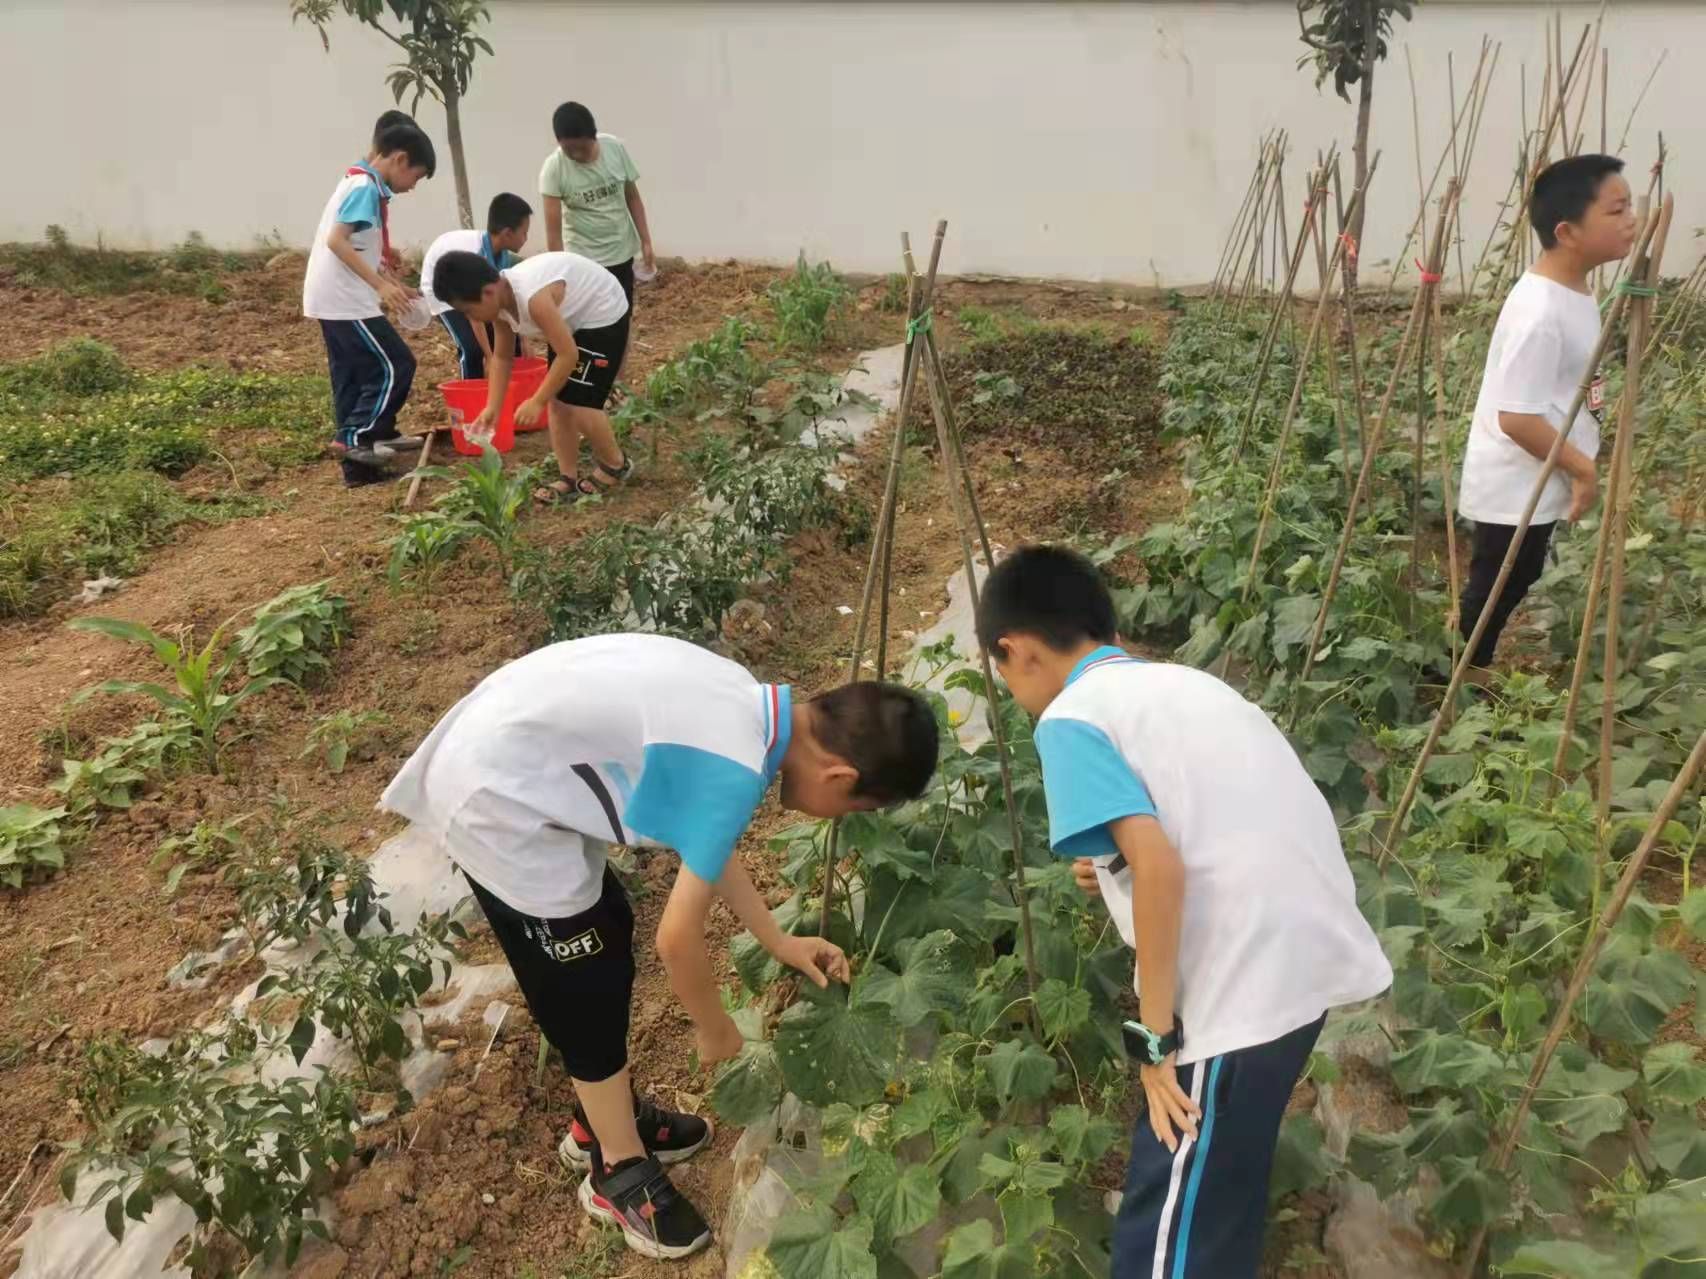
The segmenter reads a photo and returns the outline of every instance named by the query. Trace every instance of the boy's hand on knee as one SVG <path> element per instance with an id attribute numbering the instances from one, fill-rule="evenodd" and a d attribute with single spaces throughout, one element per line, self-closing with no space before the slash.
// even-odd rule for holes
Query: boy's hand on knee
<path id="1" fill-rule="evenodd" d="M 775 958 L 807 976 L 820 988 L 826 988 L 830 977 L 846 985 L 850 978 L 850 969 L 845 953 L 834 943 L 815 936 L 786 936 L 777 948 Z"/>
<path id="2" fill-rule="evenodd" d="M 1078 858 L 1073 863 L 1073 875 L 1078 887 L 1087 895 L 1100 896 L 1101 890 L 1094 863 L 1089 858 Z"/>
<path id="3" fill-rule="evenodd" d="M 738 1056 L 743 1046 L 742 1036 L 733 1019 L 724 1012 L 719 1019 L 708 1025 L 696 1027 L 697 1051 L 701 1067 L 708 1068 L 723 1060 Z"/>
<path id="4" fill-rule="evenodd" d="M 1175 1055 L 1170 1054 L 1157 1066 L 1140 1066 L 1140 1076 L 1146 1097 L 1150 1122 L 1157 1139 L 1171 1152 L 1177 1152 L 1180 1134 L 1197 1135 L 1196 1119 L 1201 1113 L 1200 1109 L 1181 1088 L 1177 1079 Z"/>

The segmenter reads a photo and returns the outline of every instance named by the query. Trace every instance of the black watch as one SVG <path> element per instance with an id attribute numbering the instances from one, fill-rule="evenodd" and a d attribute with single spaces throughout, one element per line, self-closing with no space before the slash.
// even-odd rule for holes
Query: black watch
<path id="1" fill-rule="evenodd" d="M 1173 1028 L 1165 1034 L 1158 1034 L 1139 1021 L 1127 1019 L 1122 1026 L 1122 1034 L 1127 1054 L 1144 1065 L 1159 1065 L 1168 1055 L 1177 1051 L 1182 1044 L 1182 1025 L 1176 1018 Z"/>

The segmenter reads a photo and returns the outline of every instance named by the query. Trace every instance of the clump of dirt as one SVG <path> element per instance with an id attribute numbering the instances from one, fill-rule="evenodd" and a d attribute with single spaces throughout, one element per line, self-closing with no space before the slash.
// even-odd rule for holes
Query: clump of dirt
<path id="1" fill-rule="evenodd" d="M 1155 348 L 1146 340 L 1110 339 L 1097 330 L 1036 326 L 987 341 L 976 342 L 946 359 L 946 371 L 963 428 L 972 433 L 1006 429 L 1059 443 L 1062 433 L 1080 433 L 1102 442 L 1155 433 L 1162 401 L 1156 387 L 1157 357 Z"/>

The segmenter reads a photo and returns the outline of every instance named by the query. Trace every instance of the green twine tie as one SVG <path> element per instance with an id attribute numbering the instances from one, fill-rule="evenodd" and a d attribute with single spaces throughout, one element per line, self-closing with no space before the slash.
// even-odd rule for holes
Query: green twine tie
<path id="1" fill-rule="evenodd" d="M 1657 287 L 1638 284 L 1627 278 L 1621 278 L 1599 305 L 1603 312 L 1618 294 L 1638 298 L 1653 298 L 1659 296 Z"/>
<path id="2" fill-rule="evenodd" d="M 913 319 L 909 320 L 906 330 L 906 340 L 908 344 L 913 343 L 918 334 L 932 332 L 932 309 L 926 309 Z"/>

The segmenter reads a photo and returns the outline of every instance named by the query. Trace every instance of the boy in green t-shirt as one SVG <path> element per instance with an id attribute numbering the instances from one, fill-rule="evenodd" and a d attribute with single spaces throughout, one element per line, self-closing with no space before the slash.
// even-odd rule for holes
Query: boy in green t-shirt
<path id="1" fill-rule="evenodd" d="M 605 267 L 620 281 L 631 307 L 635 283 L 634 258 L 640 257 L 648 274 L 655 270 L 655 258 L 645 208 L 637 186 L 638 172 L 621 138 L 599 131 L 588 107 L 570 101 L 559 106 L 553 114 L 553 129 L 559 145 L 545 160 L 539 178 L 548 250 L 556 253 L 567 249 Z"/>

